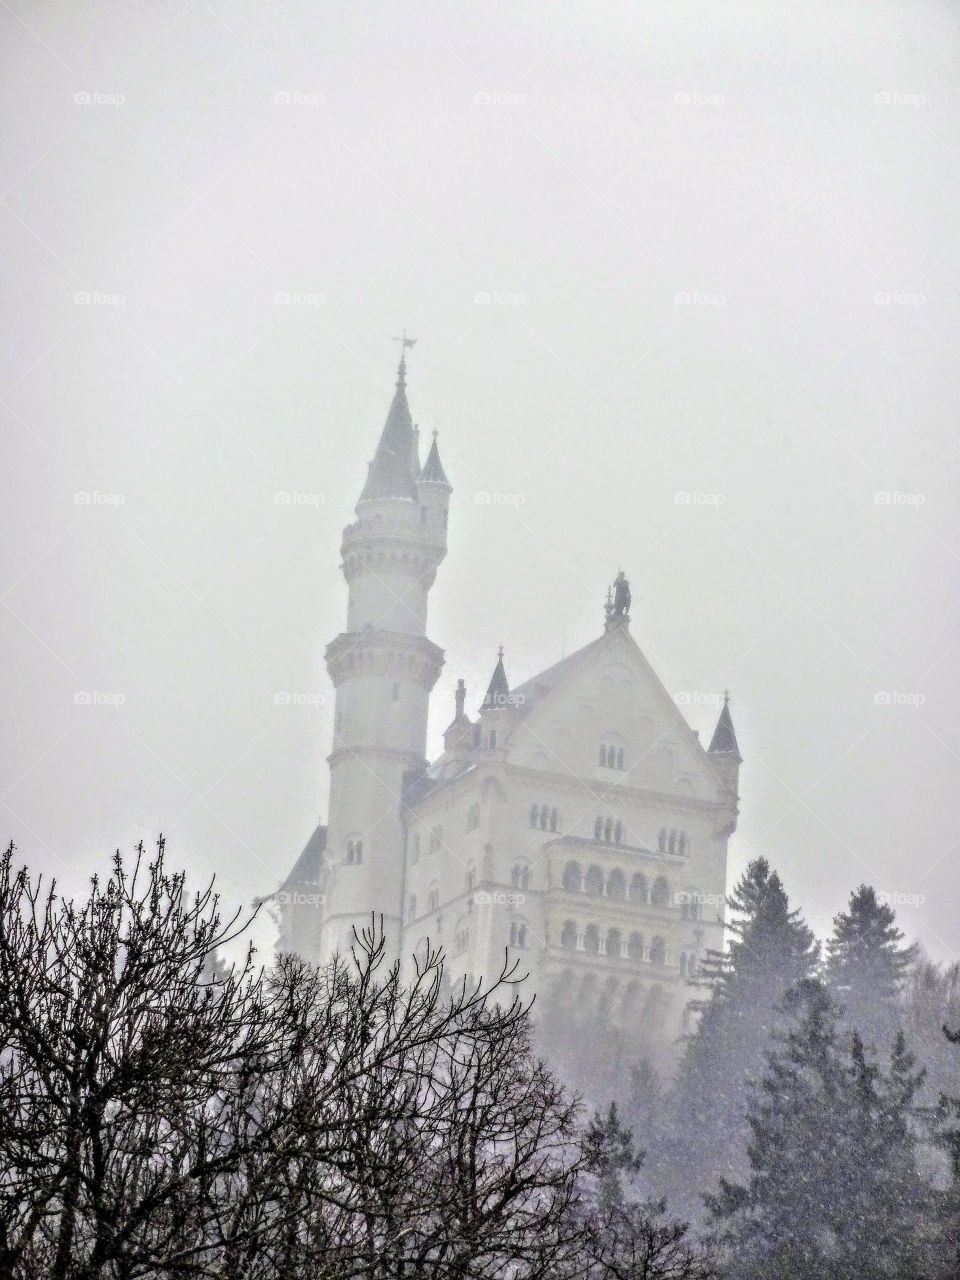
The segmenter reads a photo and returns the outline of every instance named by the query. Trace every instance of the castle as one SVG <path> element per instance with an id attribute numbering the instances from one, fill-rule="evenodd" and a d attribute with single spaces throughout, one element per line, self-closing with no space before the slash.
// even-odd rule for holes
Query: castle
<path id="1" fill-rule="evenodd" d="M 320 962 L 350 947 L 353 933 L 382 912 L 388 952 L 409 967 L 429 944 L 442 946 L 452 978 L 498 975 L 507 952 L 527 970 L 545 1035 L 580 1021 L 590 1058 L 600 1052 L 588 1020 L 599 1018 L 607 1051 L 618 1057 L 637 1048 L 662 1061 L 684 1026 L 692 976 L 705 949 L 721 947 L 728 841 L 737 824 L 740 754 L 726 698 L 709 747 L 705 750 L 630 634 L 630 590 L 622 571 L 607 598 L 604 630 L 589 644 L 512 688 L 500 653 L 478 714 L 470 716 L 461 679 L 439 759 L 426 760 L 428 701 L 443 664 L 443 651 L 427 637 L 427 598 L 447 549 L 447 521 L 452 489 L 441 462 L 436 433 L 423 465 L 407 399 L 404 351 L 389 412 L 351 524 L 342 533 L 342 570 L 348 586 L 347 625 L 326 649 L 326 663 L 336 694 L 327 827 L 318 826 L 281 888 L 281 947 Z"/>

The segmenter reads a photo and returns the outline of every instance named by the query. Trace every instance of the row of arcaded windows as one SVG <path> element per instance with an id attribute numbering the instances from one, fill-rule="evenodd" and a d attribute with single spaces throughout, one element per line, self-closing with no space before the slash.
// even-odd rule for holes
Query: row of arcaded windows
<path id="1" fill-rule="evenodd" d="M 667 962 L 667 951 L 665 939 L 661 936 L 654 937 L 648 947 L 643 935 L 639 932 L 624 933 L 619 928 L 601 929 L 596 923 L 582 927 L 572 920 L 566 920 L 561 930 L 560 945 L 562 949 L 629 960 L 639 963 L 645 961 L 655 966 L 664 967 Z M 678 965 L 682 976 L 693 978 L 697 970 L 697 959 L 695 951 L 680 951 Z"/>
<path id="2" fill-rule="evenodd" d="M 581 927 L 574 921 L 566 920 L 561 930 L 560 945 L 563 950 L 584 952 L 588 954 L 603 955 L 640 962 L 646 960 L 653 964 L 663 966 L 666 961 L 666 943 L 662 937 L 655 937 L 647 948 L 643 934 L 639 932 L 623 933 L 619 928 L 601 929 L 596 923 Z"/>
<path id="3" fill-rule="evenodd" d="M 554 832 L 558 831 L 560 819 L 558 809 L 547 805 L 534 803 L 531 807 L 528 820 L 530 828 L 537 828 L 541 830 Z"/>
<path id="4" fill-rule="evenodd" d="M 656 907 L 668 907 L 671 902 L 671 889 L 666 877 L 658 876 L 650 887 L 647 876 L 641 872 L 634 873 L 628 882 L 623 870 L 615 868 L 605 874 L 603 869 L 595 864 L 588 866 L 585 871 L 579 862 L 571 860 L 565 865 L 562 880 L 563 889 L 573 892 L 583 892 L 593 896 L 604 896 L 616 900 L 627 900 Z"/>

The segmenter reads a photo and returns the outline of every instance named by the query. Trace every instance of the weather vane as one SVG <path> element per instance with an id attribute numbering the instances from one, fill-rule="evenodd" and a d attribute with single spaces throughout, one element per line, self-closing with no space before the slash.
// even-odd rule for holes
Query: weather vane
<path id="1" fill-rule="evenodd" d="M 401 354 L 403 356 L 407 348 L 412 348 L 416 343 L 419 340 L 415 338 L 408 338 L 405 329 L 400 337 L 394 337 L 393 340 L 401 343 Z"/>

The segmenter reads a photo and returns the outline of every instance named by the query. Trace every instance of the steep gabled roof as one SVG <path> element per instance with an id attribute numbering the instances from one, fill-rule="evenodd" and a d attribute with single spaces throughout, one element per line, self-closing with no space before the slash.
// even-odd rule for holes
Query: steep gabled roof
<path id="1" fill-rule="evenodd" d="M 283 889 L 298 885 L 318 884 L 323 864 L 327 841 L 327 825 L 320 824 L 316 827 L 283 884 Z"/>

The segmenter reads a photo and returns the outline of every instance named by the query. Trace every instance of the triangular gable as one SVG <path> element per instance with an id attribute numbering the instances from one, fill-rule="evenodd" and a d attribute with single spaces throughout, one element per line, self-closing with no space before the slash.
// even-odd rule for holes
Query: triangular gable
<path id="1" fill-rule="evenodd" d="M 519 707 L 521 719 L 508 740 L 510 762 L 551 772 L 594 777 L 669 794 L 712 800 L 721 798 L 722 779 L 664 685 L 625 626 L 618 626 L 513 691 L 529 699 Z M 624 768 L 620 777 L 605 768 L 597 774 L 600 745 L 624 748 Z"/>

